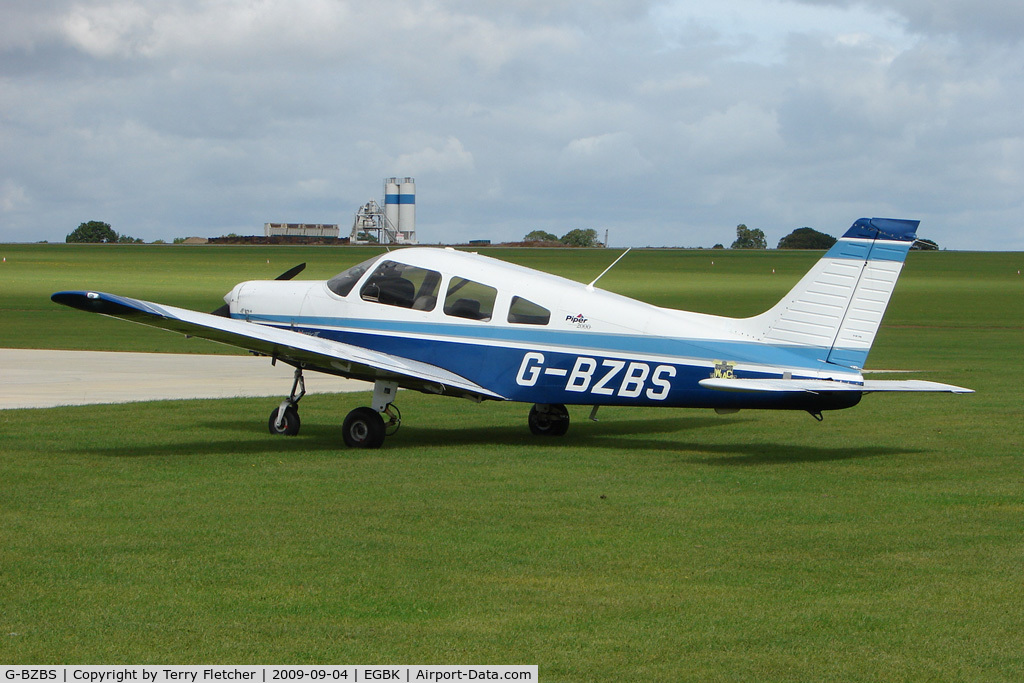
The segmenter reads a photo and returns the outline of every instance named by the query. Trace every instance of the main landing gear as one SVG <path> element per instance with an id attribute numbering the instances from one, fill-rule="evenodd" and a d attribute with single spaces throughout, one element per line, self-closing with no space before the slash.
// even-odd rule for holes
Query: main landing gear
<path id="1" fill-rule="evenodd" d="M 385 436 L 393 435 L 401 425 L 401 413 L 393 403 L 398 387 L 397 382 L 379 380 L 374 383 L 372 407 L 360 407 L 353 410 L 348 414 L 343 423 L 343 438 L 346 446 L 361 448 L 379 448 L 383 443 Z M 298 434 L 300 427 L 298 403 L 305 394 L 304 380 L 301 367 L 295 369 L 293 385 L 289 396 L 269 416 L 268 427 L 271 434 L 278 435 L 294 436 Z M 382 414 L 389 419 L 386 423 Z"/>
<path id="2" fill-rule="evenodd" d="M 564 436 L 568 430 L 570 421 L 569 414 L 565 406 L 561 404 L 534 404 L 529 413 L 528 422 L 530 430 L 534 435 L 545 436 Z"/>
<path id="3" fill-rule="evenodd" d="M 343 438 L 346 446 L 360 448 L 378 448 L 383 444 L 384 438 L 397 432 L 401 424 L 401 413 L 393 403 L 398 387 L 398 383 L 381 380 L 377 380 L 374 384 L 372 407 L 360 407 L 353 410 L 346 417 L 343 424 Z M 388 417 L 388 422 L 384 421 L 382 414 Z"/>

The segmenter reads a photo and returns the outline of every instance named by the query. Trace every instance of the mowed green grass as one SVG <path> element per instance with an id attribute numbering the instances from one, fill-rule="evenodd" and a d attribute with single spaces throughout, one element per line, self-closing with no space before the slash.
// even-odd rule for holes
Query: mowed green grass
<path id="1" fill-rule="evenodd" d="M 337 429 L 347 410 L 367 402 L 367 395 L 309 396 L 302 403 L 303 432 L 292 440 L 266 434 L 267 399 L 175 402 L 0 412 L 0 662 L 47 663 L 537 663 L 545 681 L 630 680 L 947 680 L 1010 681 L 1024 679 L 1024 360 L 1024 254 L 912 253 L 868 365 L 875 368 L 924 370 L 913 377 L 970 385 L 976 395 L 875 395 L 818 423 L 805 414 L 756 412 L 721 417 L 710 411 L 602 409 L 599 423 L 586 422 L 587 408 L 572 409 L 573 425 L 565 439 L 535 439 L 525 429 L 526 406 L 446 400 L 405 392 L 398 397 L 406 425 L 377 452 L 346 450 Z M 370 254 L 348 249 L 128 247 L 111 249 L 56 246 L 8 247 L 0 303 L 2 346 L 205 351 L 218 347 L 54 306 L 47 295 L 61 288 L 94 288 L 207 310 L 238 280 L 274 276 L 301 260 L 311 263 L 305 277 L 327 277 Z M 659 304 L 732 315 L 753 315 L 775 302 L 821 253 L 633 252 L 600 282 L 602 287 Z M 497 256 L 588 282 L 617 255 L 607 251 L 494 250 Z"/>

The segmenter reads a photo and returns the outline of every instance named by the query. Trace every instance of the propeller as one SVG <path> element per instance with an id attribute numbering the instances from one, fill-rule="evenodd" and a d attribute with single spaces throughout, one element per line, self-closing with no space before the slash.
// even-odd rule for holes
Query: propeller
<path id="1" fill-rule="evenodd" d="M 301 263 L 296 266 L 281 274 L 274 279 L 277 281 L 284 281 L 292 279 L 306 268 L 306 263 Z M 230 318 L 230 305 L 226 303 L 210 313 L 214 315 L 227 318 Z"/>
<path id="2" fill-rule="evenodd" d="M 292 279 L 306 268 L 306 263 L 301 263 L 278 276 L 274 279 L 283 281 Z"/>

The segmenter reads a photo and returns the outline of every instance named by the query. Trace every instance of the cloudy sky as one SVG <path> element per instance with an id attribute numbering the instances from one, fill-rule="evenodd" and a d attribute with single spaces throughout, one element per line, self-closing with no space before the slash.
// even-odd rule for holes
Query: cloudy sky
<path id="1" fill-rule="evenodd" d="M 837 236 L 861 215 L 920 218 L 920 235 L 951 249 L 1024 249 L 1024 4 L 1017 0 L 700 0 L 560 2 L 556 0 L 0 0 L 0 241 L 60 241 L 82 221 L 95 219 L 147 241 L 193 235 L 260 234 L 266 221 L 332 222 L 347 232 L 357 207 L 382 196 L 385 176 L 415 176 L 417 183 L 417 224 L 420 241 L 515 240 L 537 227 L 560 235 L 575 227 L 609 231 L 611 245 L 702 246 L 732 242 L 738 222 L 765 230 L 770 246 L 796 227 L 809 226 Z"/>

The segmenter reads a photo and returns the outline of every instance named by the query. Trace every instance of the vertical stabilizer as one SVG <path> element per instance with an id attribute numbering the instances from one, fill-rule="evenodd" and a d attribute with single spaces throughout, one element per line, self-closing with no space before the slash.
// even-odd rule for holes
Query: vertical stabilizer
<path id="1" fill-rule="evenodd" d="M 763 342 L 784 346 L 821 348 L 821 360 L 835 365 L 858 369 L 863 367 L 908 252 L 915 239 L 919 221 L 878 218 L 862 218 L 856 222 L 778 304 L 764 314 L 742 321 L 744 331 Z"/>

